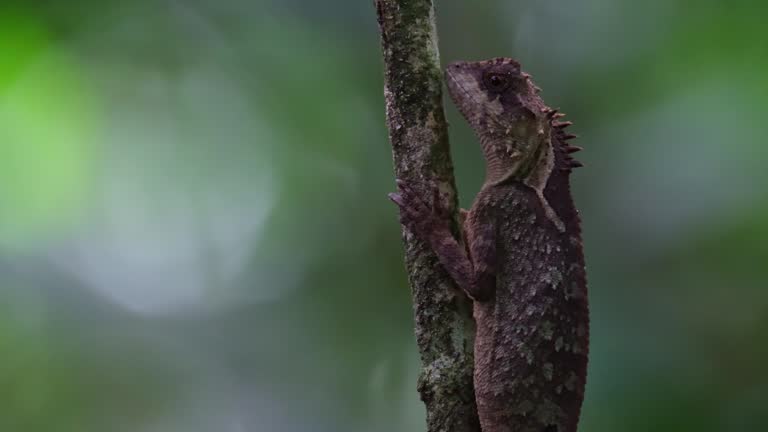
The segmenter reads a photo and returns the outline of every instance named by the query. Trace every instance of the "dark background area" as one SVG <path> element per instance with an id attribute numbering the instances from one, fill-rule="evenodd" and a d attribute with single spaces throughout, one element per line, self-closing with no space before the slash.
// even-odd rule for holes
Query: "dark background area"
<path id="1" fill-rule="evenodd" d="M 5 3 L 0 8 L 0 391 L 0 431 L 59 432 L 424 431 L 424 411 L 415 388 L 419 365 L 395 207 L 385 197 L 394 187 L 382 92 L 382 66 L 372 1 L 73 0 Z M 515 56 L 543 89 L 544 100 L 569 114 L 585 166 L 574 173 L 575 198 L 583 217 L 593 325 L 589 379 L 581 431 L 768 431 L 768 196 L 767 192 L 768 10 L 763 1 L 666 0 L 470 1 L 437 1 L 442 61 Z M 462 204 L 468 207 L 483 178 L 482 157 L 467 125 L 448 102 L 453 154 Z"/>

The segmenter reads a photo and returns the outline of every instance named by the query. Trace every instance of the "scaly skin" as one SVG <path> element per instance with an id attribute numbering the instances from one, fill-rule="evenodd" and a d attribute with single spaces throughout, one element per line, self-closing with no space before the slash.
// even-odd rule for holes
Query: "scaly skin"
<path id="1" fill-rule="evenodd" d="M 430 243 L 441 263 L 462 289 L 473 299 L 476 324 L 474 385 L 482 432 L 576 432 L 586 380 L 589 329 L 586 279 L 578 213 L 571 200 L 569 178 L 572 168 L 581 165 L 568 155 L 580 149 L 565 142 L 574 136 L 563 131 L 571 122 L 558 122 L 559 114 L 546 106 L 538 95 L 539 90 L 513 59 L 499 58 L 481 62 L 461 62 L 450 65 L 446 72 L 448 88 L 452 98 L 479 138 L 487 165 L 486 180 L 463 223 L 463 236 L 467 242 L 466 249 L 450 232 L 449 216 L 439 208 L 430 207 L 404 182 L 398 181 L 399 192 L 389 196 L 401 208 L 401 222 L 417 236 Z"/>

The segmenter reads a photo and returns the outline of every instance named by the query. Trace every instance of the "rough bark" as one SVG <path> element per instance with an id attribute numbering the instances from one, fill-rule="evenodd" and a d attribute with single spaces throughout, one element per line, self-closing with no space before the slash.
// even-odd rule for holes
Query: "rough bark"
<path id="1" fill-rule="evenodd" d="M 434 187 L 439 187 L 441 203 L 453 216 L 455 229 L 457 201 L 445 119 L 442 103 L 442 71 L 440 66 L 433 3 L 429 0 L 375 0 L 381 34 L 385 73 L 385 96 L 387 120 L 393 152 L 395 175 L 414 187 L 423 196 L 429 196 Z M 417 387 L 426 406 L 428 432 L 480 432 L 472 382 L 474 326 L 471 315 L 471 304 L 439 264 L 435 255 L 428 246 L 404 231 L 405 261 L 413 296 L 416 340 L 420 351 L 423 369 Z"/>

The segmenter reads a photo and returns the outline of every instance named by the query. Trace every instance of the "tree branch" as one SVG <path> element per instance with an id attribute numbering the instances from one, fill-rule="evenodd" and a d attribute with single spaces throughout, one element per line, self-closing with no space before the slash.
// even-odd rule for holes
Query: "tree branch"
<path id="1" fill-rule="evenodd" d="M 434 10 L 431 0 L 375 0 L 381 34 L 385 71 L 385 89 L 386 111 L 396 177 L 415 187 L 422 196 L 430 196 L 433 187 L 438 187 L 443 206 L 455 217 L 457 200 L 445 118 L 442 103 L 442 73 L 440 68 Z M 416 337 L 423 365 L 418 388 L 426 407 L 428 432 L 480 432 L 472 384 L 474 324 L 471 317 L 471 304 L 441 267 L 430 247 L 404 232 L 405 260 L 413 295 Z"/>

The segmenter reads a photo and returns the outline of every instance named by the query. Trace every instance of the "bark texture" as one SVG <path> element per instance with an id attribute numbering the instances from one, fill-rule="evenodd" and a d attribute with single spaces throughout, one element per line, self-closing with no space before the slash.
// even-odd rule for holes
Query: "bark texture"
<path id="1" fill-rule="evenodd" d="M 440 192 L 439 198 L 452 215 L 454 232 L 458 233 L 456 218 L 457 201 L 445 119 L 442 103 L 442 71 L 440 65 L 433 3 L 429 0 L 375 0 L 381 34 L 385 73 L 384 89 L 387 119 L 396 177 L 412 185 L 421 196 L 430 196 L 436 186 Z M 458 289 L 440 264 L 429 246 L 404 232 L 405 260 L 413 297 L 416 339 L 424 366 L 417 387 L 426 406 L 428 432 L 480 432 L 473 387 L 473 342 L 474 328 L 470 301 Z"/>

